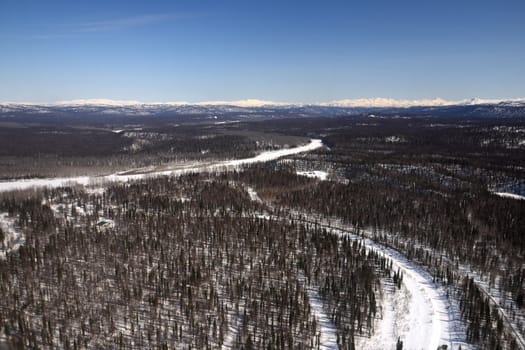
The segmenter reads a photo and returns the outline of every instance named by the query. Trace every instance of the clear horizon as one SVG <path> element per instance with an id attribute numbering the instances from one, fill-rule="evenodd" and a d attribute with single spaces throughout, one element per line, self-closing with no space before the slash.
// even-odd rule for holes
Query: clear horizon
<path id="1" fill-rule="evenodd" d="M 0 3 L 0 44 L 3 49 L 0 58 L 0 101 L 48 103 L 67 100 L 104 98 L 115 100 L 158 101 L 234 101 L 252 99 L 309 104 L 347 99 L 384 97 L 394 99 L 415 100 L 440 98 L 455 101 L 478 97 L 492 99 L 516 99 L 525 96 L 525 46 L 523 42 L 525 5 L 523 1 L 506 0 L 498 2 L 465 0 L 460 3 L 448 0 L 435 3 L 412 1 L 391 2 L 384 0 L 353 4 L 343 0 L 324 3 L 309 1 L 268 1 L 257 3 L 242 1 L 129 1 L 32 1 L 24 2 L 7 0 Z"/>

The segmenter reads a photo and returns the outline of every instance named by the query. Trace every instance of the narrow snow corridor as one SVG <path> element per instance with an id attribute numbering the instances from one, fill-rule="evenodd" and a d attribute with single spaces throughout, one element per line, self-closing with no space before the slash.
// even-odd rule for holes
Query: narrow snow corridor
<path id="1" fill-rule="evenodd" d="M 312 286 L 307 284 L 306 280 L 303 274 L 299 274 L 297 277 L 307 292 L 312 312 L 319 324 L 319 333 L 315 340 L 319 342 L 319 349 L 324 350 L 338 350 L 337 339 L 337 335 L 335 326 L 323 309 L 322 301 L 316 289 Z M 317 348 L 317 344 L 313 345 Z"/>

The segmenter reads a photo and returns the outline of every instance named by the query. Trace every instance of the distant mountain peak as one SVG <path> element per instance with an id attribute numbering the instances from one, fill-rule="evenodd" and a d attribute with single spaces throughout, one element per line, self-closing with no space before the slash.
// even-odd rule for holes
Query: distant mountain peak
<path id="1" fill-rule="evenodd" d="M 447 101 L 441 98 L 430 99 L 414 100 L 399 99 L 385 98 L 359 98 L 357 99 L 349 99 L 337 100 L 326 103 L 321 103 L 321 105 L 341 107 L 404 107 L 427 106 L 444 106 L 456 104 L 456 102 L 451 101 Z"/>
<path id="2" fill-rule="evenodd" d="M 131 106 L 145 104 L 139 101 L 123 100 L 99 99 L 74 99 L 76 100 L 62 101 L 58 101 L 49 105 L 66 106 L 77 106 L 90 105 L 113 106 Z"/>

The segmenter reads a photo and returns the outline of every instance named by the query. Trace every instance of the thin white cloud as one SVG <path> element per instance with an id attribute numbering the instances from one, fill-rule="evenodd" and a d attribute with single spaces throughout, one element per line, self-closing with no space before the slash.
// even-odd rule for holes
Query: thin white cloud
<path id="1" fill-rule="evenodd" d="M 161 14 L 159 15 L 146 15 L 135 17 L 119 18 L 101 21 L 84 22 L 74 25 L 74 32 L 103 32 L 123 29 L 155 23 L 177 19 L 179 16 L 172 14 Z"/>
<path id="2" fill-rule="evenodd" d="M 56 24 L 44 30 L 34 33 L 18 34 L 0 33 L 0 39 L 4 38 L 22 40 L 45 40 L 64 39 L 77 38 L 84 35 L 114 31 L 123 30 L 134 27 L 144 26 L 164 22 L 173 21 L 188 16 L 195 16 L 191 14 L 172 14 L 152 14 L 133 17 L 126 17 L 95 21 L 91 21 L 63 24 Z"/>

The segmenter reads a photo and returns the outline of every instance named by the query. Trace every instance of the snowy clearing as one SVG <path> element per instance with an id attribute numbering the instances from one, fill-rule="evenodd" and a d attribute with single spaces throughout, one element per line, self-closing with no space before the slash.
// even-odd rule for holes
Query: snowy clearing
<path id="1" fill-rule="evenodd" d="M 297 171 L 297 175 L 304 176 L 312 178 L 317 178 L 323 181 L 327 180 L 328 176 L 328 173 L 325 171 L 316 170 L 314 171 Z"/>
<path id="2" fill-rule="evenodd" d="M 249 186 L 245 186 L 245 190 L 246 190 L 251 200 L 259 203 L 263 203 L 262 199 L 260 198 L 258 194 L 253 188 Z"/>
<path id="3" fill-rule="evenodd" d="M 404 285 L 398 291 L 395 286 L 391 281 L 384 281 L 381 285 L 382 289 L 381 310 L 381 318 L 376 320 L 374 327 L 374 333 L 370 338 L 362 337 L 356 337 L 356 348 L 365 350 L 384 349 L 395 349 L 398 339 L 407 331 L 408 323 L 408 313 L 410 298 L 410 294 Z"/>
<path id="4" fill-rule="evenodd" d="M 0 259 L 6 258 L 6 254 L 12 251 L 16 251 L 19 247 L 25 243 L 25 238 L 22 232 L 18 230 L 15 226 L 15 219 L 9 217 L 7 213 L 0 213 L 0 230 L 4 233 L 4 238 L 2 242 L 0 242 Z"/>

